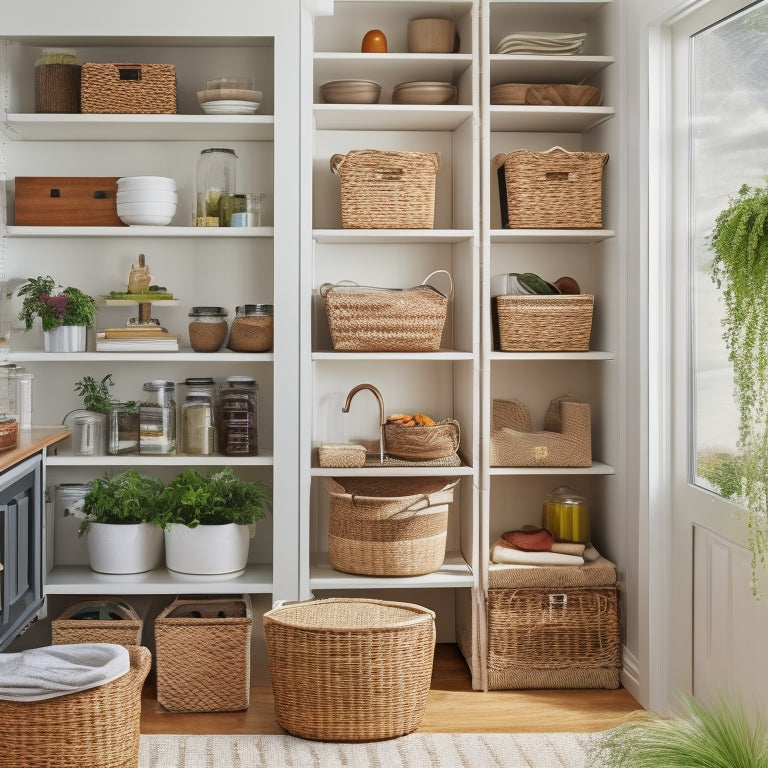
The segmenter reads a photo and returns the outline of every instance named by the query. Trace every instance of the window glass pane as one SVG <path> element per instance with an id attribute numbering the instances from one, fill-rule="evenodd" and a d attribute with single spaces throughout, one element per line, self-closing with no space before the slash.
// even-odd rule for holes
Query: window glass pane
<path id="1" fill-rule="evenodd" d="M 764 0 L 693 36 L 690 80 L 691 84 L 692 196 L 693 201 L 691 278 L 694 295 L 694 382 L 695 483 L 728 497 L 739 489 L 739 477 L 734 460 L 737 443 L 737 413 L 734 399 L 732 373 L 721 329 L 722 307 L 718 300 L 719 292 L 710 277 L 711 255 L 707 246 L 707 238 L 717 216 L 743 184 L 762 186 L 768 173 L 768 0 Z"/>

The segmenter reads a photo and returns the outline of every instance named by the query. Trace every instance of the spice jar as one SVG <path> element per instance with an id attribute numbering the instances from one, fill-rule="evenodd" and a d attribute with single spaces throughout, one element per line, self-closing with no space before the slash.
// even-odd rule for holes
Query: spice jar
<path id="1" fill-rule="evenodd" d="M 566 486 L 560 486 L 545 497 L 543 507 L 543 526 L 549 530 L 556 541 L 587 544 L 590 540 L 590 524 L 589 511 L 587 499 Z"/>
<path id="2" fill-rule="evenodd" d="M 19 430 L 19 425 L 16 417 L 5 414 L 0 414 L 0 451 L 6 451 L 16 448 L 18 444 Z"/>
<path id="3" fill-rule="evenodd" d="M 258 385 L 253 378 L 246 376 L 230 376 L 221 394 L 220 405 L 221 429 L 221 450 L 227 456 L 258 455 L 257 406 Z"/>
<path id="4" fill-rule="evenodd" d="M 192 308 L 189 314 L 190 320 L 188 327 L 190 343 L 194 352 L 214 352 L 218 351 L 226 339 L 228 327 L 227 319 L 228 311 L 222 307 L 208 306 L 198 306 Z"/>
<path id="5" fill-rule="evenodd" d="M 236 307 L 236 316 L 232 323 L 228 345 L 229 349 L 239 352 L 262 352 L 269 351 L 273 344 L 273 305 L 265 304 L 248 304 Z"/>
<path id="6" fill-rule="evenodd" d="M 211 148 L 202 150 L 197 162 L 196 177 L 194 222 L 195 226 L 219 226 L 220 204 L 223 197 L 235 193 L 236 171 L 236 164 L 237 156 L 233 149 L 221 148 Z"/>
<path id="7" fill-rule="evenodd" d="M 215 410 L 211 393 L 203 390 L 189 390 L 181 410 L 181 445 L 184 453 L 192 455 L 213 455 L 216 449 L 215 440 Z"/>
<path id="8" fill-rule="evenodd" d="M 174 399 L 175 385 L 172 381 L 154 380 L 143 385 L 144 397 L 139 406 L 139 426 L 140 430 L 139 447 L 139 454 L 160 455 L 174 455 L 176 451 L 176 404 Z"/>

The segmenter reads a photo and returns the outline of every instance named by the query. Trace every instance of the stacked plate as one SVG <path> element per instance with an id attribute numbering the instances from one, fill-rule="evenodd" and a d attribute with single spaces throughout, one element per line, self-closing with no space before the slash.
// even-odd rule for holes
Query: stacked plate
<path id="1" fill-rule="evenodd" d="M 457 104 L 457 90 L 456 86 L 448 82 L 422 81 L 400 83 L 394 87 L 392 97 L 392 104 L 399 104 L 440 105 Z"/>
<path id="2" fill-rule="evenodd" d="M 381 91 L 381 85 L 373 81 L 354 79 L 350 80 L 339 80 L 327 82 L 320 86 L 320 95 L 325 103 L 336 104 L 373 104 L 378 103 Z"/>
<path id="3" fill-rule="evenodd" d="M 582 52 L 586 33 L 555 33 L 542 32 L 538 33 L 512 33 L 502 38 L 493 53 L 500 54 L 574 55 Z"/>
<path id="4" fill-rule="evenodd" d="M 263 95 L 261 91 L 255 90 L 253 78 L 241 77 L 226 77 L 207 80 L 205 89 L 197 92 L 198 100 L 204 112 L 211 115 L 244 115 L 253 114 L 260 108 Z"/>
<path id="5" fill-rule="evenodd" d="M 117 182 L 118 190 L 116 198 L 117 214 L 123 223 L 129 225 L 162 226 L 169 224 L 176 212 L 177 200 L 176 183 L 173 178 L 153 176 L 120 177 Z"/>

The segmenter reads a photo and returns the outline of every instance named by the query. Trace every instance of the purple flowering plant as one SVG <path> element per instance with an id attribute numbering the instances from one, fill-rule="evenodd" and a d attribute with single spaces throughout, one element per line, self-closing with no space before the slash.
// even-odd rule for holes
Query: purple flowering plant
<path id="1" fill-rule="evenodd" d="M 30 330 L 33 326 L 35 318 L 40 317 L 44 331 L 49 331 L 62 326 L 77 325 L 91 327 L 95 324 L 96 314 L 96 303 L 92 297 L 73 287 L 63 288 L 50 276 L 35 278 L 28 278 L 26 283 L 18 290 L 18 296 L 23 298 L 22 309 L 18 316 L 25 324 L 26 329 Z"/>

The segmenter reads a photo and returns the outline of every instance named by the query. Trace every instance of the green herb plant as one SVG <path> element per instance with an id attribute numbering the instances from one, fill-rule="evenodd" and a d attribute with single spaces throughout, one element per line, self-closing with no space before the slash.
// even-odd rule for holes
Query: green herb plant
<path id="1" fill-rule="evenodd" d="M 112 403 L 115 402 L 110 392 L 110 387 L 113 387 L 115 383 L 111 373 L 107 373 L 99 382 L 94 377 L 87 375 L 75 383 L 74 391 L 82 397 L 84 406 L 87 410 L 108 414 Z"/>
<path id="2" fill-rule="evenodd" d="M 24 322 L 26 330 L 32 329 L 35 319 L 39 317 L 44 331 L 49 331 L 62 326 L 80 326 L 93 327 L 96 320 L 96 304 L 94 298 L 73 287 L 61 288 L 51 276 L 27 278 L 27 282 L 18 289 L 18 296 L 24 299 L 18 318 Z"/>

